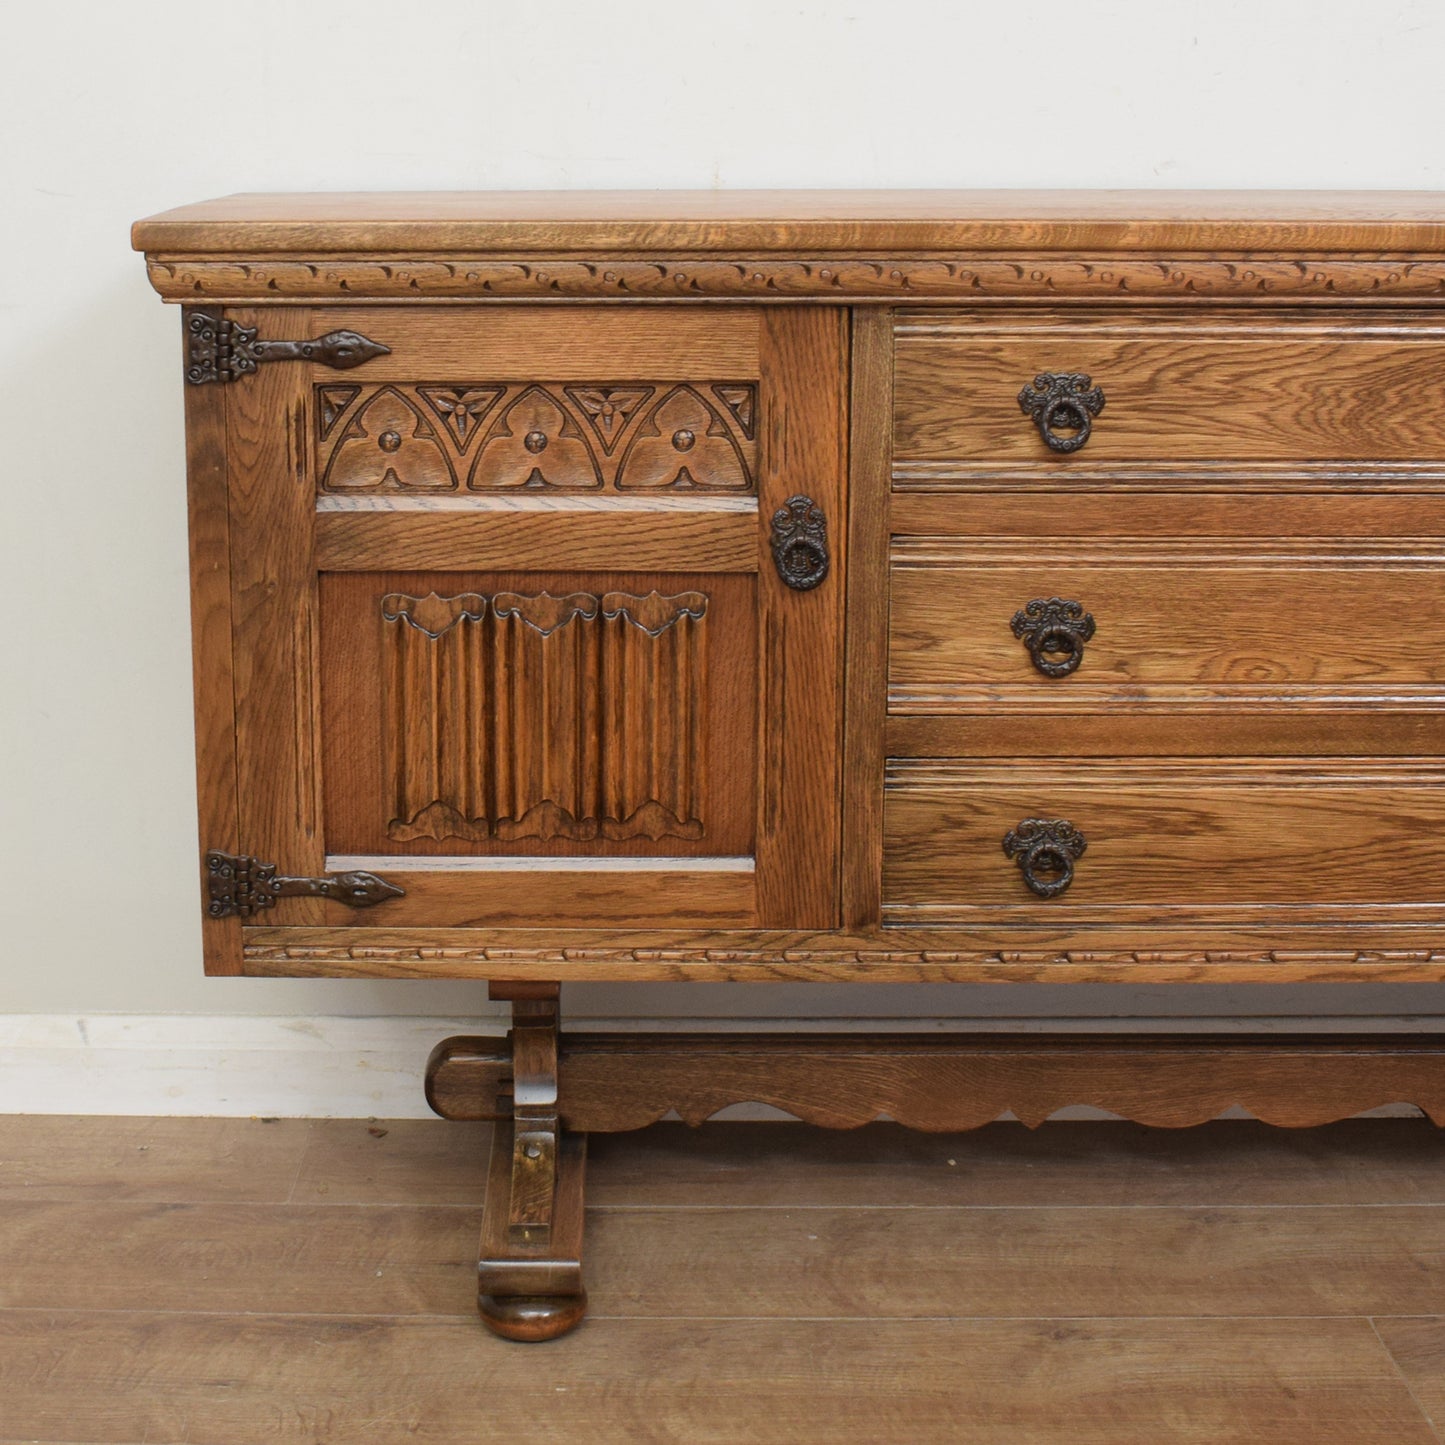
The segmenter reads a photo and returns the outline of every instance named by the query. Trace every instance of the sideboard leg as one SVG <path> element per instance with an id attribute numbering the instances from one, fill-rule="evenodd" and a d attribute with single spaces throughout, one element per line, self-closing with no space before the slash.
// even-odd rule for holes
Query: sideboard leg
<path id="1" fill-rule="evenodd" d="M 510 998 L 513 1007 L 511 1116 L 495 1124 L 484 1212 L 478 1272 L 478 1306 L 484 1323 L 498 1335 L 523 1342 L 553 1339 L 580 1324 L 587 1308 L 581 1268 L 586 1135 L 562 1129 L 558 1116 L 558 989 L 556 985 L 494 986 L 492 997 Z"/>

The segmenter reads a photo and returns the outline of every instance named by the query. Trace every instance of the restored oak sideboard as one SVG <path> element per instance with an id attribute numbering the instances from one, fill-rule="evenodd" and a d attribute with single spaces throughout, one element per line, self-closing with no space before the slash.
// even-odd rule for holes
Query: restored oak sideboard
<path id="1" fill-rule="evenodd" d="M 580 1320 L 584 1135 L 756 1100 L 840 1128 L 884 1114 L 924 1129 L 968 1128 L 1008 1108 L 1030 1123 L 1071 1102 L 1180 1125 L 1240 1102 L 1272 1121 L 1302 1125 L 1401 1100 L 1445 1123 L 1445 1050 L 1432 1038 L 1243 1039 L 578 1035 L 558 1032 L 558 988 L 568 980 L 1304 982 L 1445 980 L 1445 197 L 1423 194 L 797 192 L 235 196 L 153 216 L 133 230 L 156 291 L 183 308 L 204 953 L 211 974 L 485 979 L 514 1012 L 509 1038 L 446 1040 L 428 1068 L 429 1098 L 446 1117 L 497 1119 L 480 1263 L 482 1315 L 499 1334 L 546 1339 Z"/>

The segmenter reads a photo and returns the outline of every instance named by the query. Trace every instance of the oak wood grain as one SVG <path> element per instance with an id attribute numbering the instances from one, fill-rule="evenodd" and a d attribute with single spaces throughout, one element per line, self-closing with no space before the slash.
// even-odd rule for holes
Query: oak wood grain
<path id="1" fill-rule="evenodd" d="M 1134 921 L 1046 926 L 1045 921 L 1004 925 L 971 920 L 966 936 L 955 927 L 891 927 L 869 933 L 794 933 L 772 930 L 594 928 L 561 930 L 456 928 L 302 928 L 248 927 L 244 932 L 248 975 L 487 979 L 493 980 L 636 981 L 1030 982 L 1281 983 L 1445 981 L 1445 951 L 1439 948 L 1439 925 L 1398 921 L 1313 923 L 1291 930 L 1285 947 L 1278 922 L 1256 917 L 1250 926 L 1229 925 L 1161 908 Z"/>
<path id="2" fill-rule="evenodd" d="M 756 510 L 723 513 L 635 511 L 622 502 L 612 511 L 539 510 L 431 511 L 320 512 L 316 522 L 316 564 L 322 571 L 475 570 L 486 567 L 501 570 L 615 569 L 620 558 L 640 572 L 670 568 L 695 572 L 746 573 L 759 569 Z"/>
<path id="3" fill-rule="evenodd" d="M 755 579 L 743 573 L 692 573 L 684 537 L 668 548 L 669 570 L 611 570 L 387 571 L 324 575 L 320 583 L 327 845 L 335 854 L 509 856 L 635 856 L 752 857 L 756 827 L 757 604 Z M 516 614 L 498 622 L 498 599 L 515 613 L 535 598 L 540 623 L 551 599 L 573 599 L 581 613 L 559 607 L 551 616 L 566 622 L 548 637 Z M 628 891 L 641 912 L 657 915 L 652 882 L 613 875 L 601 886 Z M 397 606 L 422 606 L 429 597 L 439 609 L 436 638 L 400 619 Z M 431 829 L 402 827 L 420 807 L 439 804 L 458 811 L 451 823 Z M 545 804 L 565 808 L 578 827 L 515 826 Z M 582 887 L 585 896 L 552 917 L 586 926 L 599 889 Z M 652 618 L 644 610 L 653 595 L 675 601 Z M 627 604 L 657 635 L 618 612 Z M 524 897 L 531 891 L 525 876 L 511 882 Z M 700 614 L 673 616 L 682 604 Z"/>
<path id="4" fill-rule="evenodd" d="M 1209 695 L 1243 710 L 1260 701 L 1285 702 L 1357 698 L 1358 704 L 1404 702 L 1411 688 L 1430 689 L 1419 705 L 1437 706 L 1445 659 L 1420 639 L 1445 632 L 1445 611 L 1426 582 L 1445 562 L 1440 545 L 1424 540 L 1343 541 L 1303 538 L 1270 544 L 1191 541 L 1066 543 L 1029 538 L 977 540 L 921 537 L 895 540 L 890 578 L 890 709 L 976 711 L 996 703 L 1044 712 L 1083 705 L 1085 693 L 1099 711 Z M 1043 677 L 1009 622 L 1031 599 L 1075 599 L 1096 622 L 1077 669 L 1065 678 Z"/>
<path id="5" fill-rule="evenodd" d="M 799 494 L 811 498 L 828 518 L 829 575 L 813 590 L 797 591 L 785 584 L 770 557 L 759 573 L 760 643 L 758 889 L 758 922 L 763 926 L 828 927 L 838 923 L 841 833 L 844 625 L 848 573 L 847 426 L 848 341 L 845 311 L 823 307 L 767 312 L 763 325 L 761 370 L 764 404 L 760 490 L 760 548 L 767 546 L 767 530 L 775 512 Z"/>
<path id="6" fill-rule="evenodd" d="M 1442 334 L 1435 322 L 1396 326 L 1376 332 L 1347 323 L 1321 334 L 1321 328 L 1193 327 L 1141 318 L 1124 325 L 1064 326 L 1018 321 L 1011 329 L 938 322 L 900 328 L 895 359 L 895 457 L 902 463 L 915 458 L 965 464 L 973 471 L 1014 464 L 1041 465 L 1077 482 L 1092 469 L 1128 462 L 1174 463 L 1178 470 L 1191 461 L 1439 460 L 1445 450 L 1445 423 L 1424 400 L 1440 368 Z M 1046 372 L 1087 374 L 1107 398 L 1086 446 L 1069 456 L 1052 454 L 1018 400 L 1021 388 Z"/>
<path id="7" fill-rule="evenodd" d="M 1438 756 L 1445 752 L 1445 715 L 1432 688 L 1382 698 L 1329 692 L 1240 695 L 1204 688 L 1180 691 L 1166 700 L 1090 692 L 1044 711 L 1024 690 L 1000 697 L 909 701 L 910 714 L 888 717 L 884 732 L 886 757 L 1100 757 L 1190 757 L 1247 756 L 1352 757 L 1367 747 L 1372 756 Z"/>
<path id="8" fill-rule="evenodd" d="M 1256 539 L 1269 545 L 1296 538 L 1368 539 L 1411 538 L 1437 539 L 1445 535 L 1445 498 L 1421 489 L 1445 483 L 1445 470 L 1356 474 L 1335 468 L 1332 491 L 1298 495 L 1284 490 L 1303 473 L 1293 468 L 1276 475 L 1254 467 L 1219 478 L 1216 492 L 1201 489 L 1217 475 L 1202 468 L 1190 468 L 1187 491 L 1171 481 L 1141 479 L 1135 491 L 1111 490 L 1091 476 L 1087 490 L 1071 485 L 1066 514 L 1070 536 L 1082 539 L 1127 538 L 1195 539 L 1203 544 L 1222 539 Z M 1030 479 L 1003 491 L 960 496 L 894 491 L 887 507 L 894 537 L 1030 537 L 1044 547 L 1059 543 L 1052 502 L 1040 499 Z"/>
<path id="9" fill-rule="evenodd" d="M 1438 194 L 1432 191 L 1106 190 L 780 190 L 244 193 L 184 206 L 136 222 L 131 237 L 136 250 L 187 252 L 308 252 L 585 249 L 668 250 L 915 247 L 1005 250 L 1151 249 L 1156 248 L 1316 251 L 1445 249 L 1445 219 Z"/>
<path id="10" fill-rule="evenodd" d="M 605 867 L 588 867 L 589 859 L 568 867 L 568 859 L 518 856 L 504 859 L 363 854 L 328 860 L 331 871 L 361 870 L 375 873 L 403 889 L 405 894 L 363 914 L 329 902 L 333 923 L 366 928 L 482 927 L 529 928 L 540 919 L 621 927 L 752 927 L 757 921 L 757 877 L 747 859 L 684 859 L 640 856 L 605 859 Z"/>
<path id="11" fill-rule="evenodd" d="M 1002 838 L 1024 818 L 1067 819 L 1081 829 L 1089 843 L 1066 894 L 1046 900 L 1051 915 L 1085 917 L 1088 909 L 1119 910 L 1135 905 L 1270 907 L 1283 919 L 1293 906 L 1431 906 L 1437 901 L 1435 844 L 1445 778 L 1432 760 L 1306 762 L 1076 761 L 1067 764 L 895 759 L 889 766 L 885 806 L 884 915 L 913 906 L 960 921 L 978 909 L 1012 909 L 1037 918 L 1041 903 L 1024 885 L 1021 869 L 1002 850 Z"/>
<path id="12" fill-rule="evenodd" d="M 844 863 L 842 908 L 845 926 L 856 928 L 876 923 L 880 917 L 882 805 L 881 761 L 886 707 L 889 598 L 887 560 L 889 517 L 888 471 L 890 448 L 892 366 L 891 321 L 886 313 L 859 312 L 854 314 L 851 341 L 852 383 L 850 402 L 849 542 L 850 560 L 845 677 Z"/>
<path id="13" fill-rule="evenodd" d="M 321 330 L 354 329 L 389 347 L 389 353 L 372 359 L 355 376 L 369 384 L 382 381 L 464 383 L 551 380 L 594 382 L 622 382 L 657 376 L 710 382 L 753 379 L 757 374 L 759 351 L 759 313 L 753 308 L 721 307 L 703 312 L 637 307 L 578 307 L 565 310 L 514 306 L 474 309 L 412 304 L 375 308 L 329 307 L 314 314 Z M 318 381 L 338 379 L 319 372 Z"/>
<path id="14" fill-rule="evenodd" d="M 307 478 L 309 447 L 305 423 L 306 368 L 272 364 L 226 388 L 231 544 L 235 738 L 242 852 L 276 866 L 282 875 L 313 876 L 321 873 L 324 852 L 318 760 L 319 700 L 316 695 L 316 579 L 312 555 L 313 509 Z M 298 309 L 280 314 L 240 311 L 232 318 L 242 326 L 264 325 L 273 339 L 304 339 L 315 335 L 311 313 Z M 279 900 L 270 914 L 278 923 L 321 924 L 326 910 L 318 898 L 292 897 Z"/>
<path id="15" fill-rule="evenodd" d="M 762 1104 L 824 1128 L 851 1129 L 883 1117 L 932 1133 L 975 1128 L 1008 1113 L 1034 1128 L 1069 1106 L 1085 1105 L 1138 1122 L 1173 1128 L 1202 1124 L 1238 1107 L 1271 1124 L 1308 1128 L 1388 1105 L 1413 1105 L 1445 1125 L 1445 1049 L 1420 1036 L 1304 1036 L 1235 1040 L 1227 1036 L 1057 1035 L 1041 1039 L 1021 1035 L 789 1033 L 742 1035 L 640 1031 L 626 1034 L 569 1033 L 561 1050 L 560 1116 L 570 1129 L 601 1133 L 640 1128 L 673 1115 L 695 1126 L 738 1104 Z M 427 1101 L 443 1118 L 502 1120 L 515 1062 L 493 1037 L 444 1039 L 434 1050 L 427 1071 Z"/>
<path id="16" fill-rule="evenodd" d="M 225 396 L 216 391 L 187 386 L 185 399 L 188 513 L 190 539 L 192 672 L 194 700 L 198 818 L 198 881 L 204 872 L 204 854 L 209 848 L 240 852 L 235 697 L 233 683 L 231 565 L 226 413 Z M 214 919 L 203 911 L 201 927 L 204 964 L 208 974 L 235 975 L 243 972 L 239 920 Z M 203 910 L 207 900 L 203 883 L 199 889 Z M 189 337 L 183 312 L 182 340 Z"/>

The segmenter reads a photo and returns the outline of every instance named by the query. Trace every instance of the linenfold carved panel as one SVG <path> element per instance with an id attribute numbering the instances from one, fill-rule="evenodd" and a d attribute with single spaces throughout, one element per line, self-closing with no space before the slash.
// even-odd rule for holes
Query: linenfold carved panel
<path id="1" fill-rule="evenodd" d="M 752 492 L 756 475 L 756 386 L 752 382 L 716 383 L 640 382 L 591 384 L 480 383 L 359 386 L 318 385 L 314 390 L 318 485 L 325 492 L 387 491 L 400 492 L 547 490 L 628 491 L 658 489 Z"/>
<path id="2" fill-rule="evenodd" d="M 386 834 L 400 844 L 417 840 L 702 838 L 705 820 L 702 687 L 705 674 L 707 595 L 690 591 L 674 595 L 576 592 L 562 596 L 540 593 L 387 594 L 382 600 Z"/>

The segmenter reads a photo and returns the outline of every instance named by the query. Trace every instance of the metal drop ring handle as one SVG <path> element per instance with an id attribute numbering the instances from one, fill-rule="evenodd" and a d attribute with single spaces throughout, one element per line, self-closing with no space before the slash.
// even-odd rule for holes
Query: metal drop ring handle
<path id="1" fill-rule="evenodd" d="M 792 497 L 771 517 L 770 544 L 776 569 L 782 581 L 793 590 L 808 591 L 820 585 L 827 576 L 830 566 L 826 517 L 821 507 L 810 497 L 800 494 Z"/>
<path id="2" fill-rule="evenodd" d="M 1020 393 L 1018 399 L 1021 410 L 1034 421 L 1043 440 L 1053 452 L 1064 454 L 1075 452 L 1088 442 L 1092 429 L 1092 420 L 1104 409 L 1105 399 L 1102 388 L 1094 386 L 1088 373 L 1039 373 Z"/>
<path id="3" fill-rule="evenodd" d="M 1018 863 L 1025 883 L 1032 892 L 1042 898 L 1053 898 L 1065 892 L 1073 882 L 1075 861 L 1085 853 L 1087 845 L 1084 835 L 1067 820 L 1030 818 L 1023 820 L 1003 838 L 1003 852 Z"/>
<path id="4" fill-rule="evenodd" d="M 1045 676 L 1055 678 L 1066 676 L 1077 670 L 1083 660 L 1085 643 L 1093 637 L 1096 629 L 1093 617 L 1077 601 L 1054 597 L 1030 600 L 1011 620 L 1011 630 L 1024 644 L 1036 669 Z"/>

